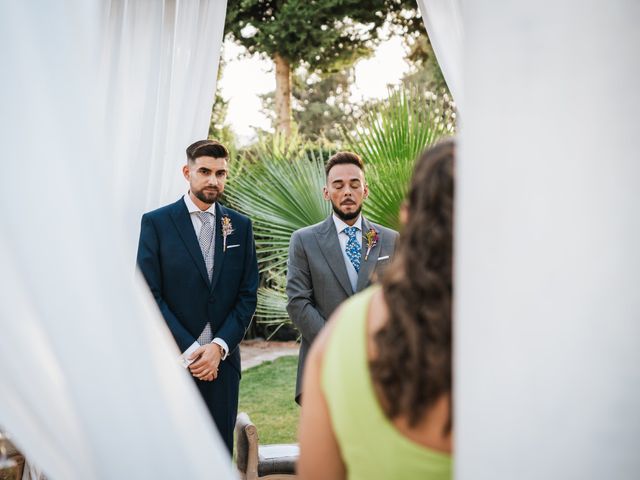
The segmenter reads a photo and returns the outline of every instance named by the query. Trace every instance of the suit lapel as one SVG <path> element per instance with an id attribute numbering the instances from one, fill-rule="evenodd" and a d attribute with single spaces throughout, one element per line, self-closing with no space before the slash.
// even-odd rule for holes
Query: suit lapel
<path id="1" fill-rule="evenodd" d="M 317 242 L 321 252 L 338 281 L 348 295 L 353 293 L 350 281 L 349 280 L 336 229 L 331 215 L 320 225 L 315 233 Z"/>
<path id="2" fill-rule="evenodd" d="M 215 235 L 214 262 L 211 285 L 211 290 L 215 289 L 215 287 L 219 279 L 222 268 L 225 255 L 223 248 L 222 219 L 226 212 L 224 208 L 220 206 L 220 204 L 216 202 Z"/>
<path id="3" fill-rule="evenodd" d="M 367 247 L 366 233 L 372 228 L 372 225 L 362 216 L 362 242 L 361 263 L 356 288 L 356 292 L 363 290 L 368 285 L 370 277 L 374 270 L 379 256 L 381 239 L 380 237 L 381 233 L 377 230 L 379 238 L 376 246 L 372 248 L 366 261 L 365 258 Z"/>
<path id="4" fill-rule="evenodd" d="M 209 281 L 203 257 L 188 210 L 182 198 L 180 198 L 171 212 L 171 216 L 179 234 L 194 262 L 204 281 L 209 285 Z"/>

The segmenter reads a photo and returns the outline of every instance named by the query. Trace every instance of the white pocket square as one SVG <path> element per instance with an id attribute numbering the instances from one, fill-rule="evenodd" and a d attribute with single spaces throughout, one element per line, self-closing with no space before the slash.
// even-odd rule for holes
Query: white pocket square
<path id="1" fill-rule="evenodd" d="M 235 244 L 233 245 L 228 245 L 226 248 L 228 249 L 235 248 L 240 246 L 240 244 Z"/>
<path id="2" fill-rule="evenodd" d="M 384 259 L 389 259 L 389 255 L 385 256 L 383 256 L 378 258 L 377 261 L 386 260 Z"/>

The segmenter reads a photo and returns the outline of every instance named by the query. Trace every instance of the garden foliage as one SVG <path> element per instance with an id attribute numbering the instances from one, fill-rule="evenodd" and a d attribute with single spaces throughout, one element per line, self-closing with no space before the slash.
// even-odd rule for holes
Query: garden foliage
<path id="1" fill-rule="evenodd" d="M 369 107 L 354 130 L 344 129 L 342 143 L 329 145 L 326 141 L 308 142 L 295 135 L 288 139 L 282 135 L 265 136 L 253 146 L 240 154 L 226 192 L 228 203 L 252 218 L 262 279 L 258 295 L 257 319 L 259 323 L 270 326 L 272 333 L 289 321 L 286 311 L 285 282 L 289 240 L 294 230 L 323 221 L 331 211 L 330 204 L 322 199 L 322 188 L 325 182 L 324 165 L 330 155 L 339 149 L 349 149 L 359 154 L 364 159 L 366 179 L 370 188 L 370 195 L 364 206 L 364 214 L 372 221 L 394 229 L 400 229 L 398 217 L 399 209 L 405 195 L 415 160 L 422 150 L 442 137 L 453 134 L 455 119 L 454 107 L 447 97 L 439 97 L 415 88 L 391 89 L 387 99 Z"/>

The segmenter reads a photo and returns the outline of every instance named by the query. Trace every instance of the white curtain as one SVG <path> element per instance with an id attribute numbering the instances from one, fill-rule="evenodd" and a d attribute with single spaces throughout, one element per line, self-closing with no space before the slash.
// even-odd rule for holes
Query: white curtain
<path id="1" fill-rule="evenodd" d="M 175 200 L 185 192 L 186 186 L 180 168 L 186 161 L 185 149 L 190 143 L 207 137 L 218 69 L 218 61 L 222 45 L 226 0 L 153 1 L 147 2 L 113 0 L 105 4 L 105 38 L 100 77 L 105 101 L 105 129 L 109 141 L 106 151 L 110 170 L 109 181 L 116 214 L 124 220 L 128 258 L 133 262 L 141 214 Z"/>
<path id="2" fill-rule="evenodd" d="M 151 297 L 133 268 L 138 213 L 180 193 L 177 180 L 168 179 L 174 165 L 177 170 L 184 159 L 181 150 L 192 140 L 205 137 L 215 84 L 226 2 L 114 2 L 102 4 L 80 0 L 60 2 L 24 2 L 16 0 L 0 3 L 0 42 L 2 69 L 0 80 L 0 150 L 3 164 L 0 176 L 0 358 L 0 424 L 11 434 L 16 445 L 52 479 L 177 478 L 232 478 L 231 463 L 192 381 L 175 361 L 177 352 Z"/>
<path id="3" fill-rule="evenodd" d="M 453 96 L 459 111 L 463 110 L 462 87 L 463 75 L 462 68 L 463 30 L 460 0 L 416 0 L 437 59 L 448 87 Z"/>
<path id="4" fill-rule="evenodd" d="M 580 0 L 521 2 L 497 0 L 464 1 L 464 111 L 458 172 L 456 234 L 456 413 L 456 476 L 459 480 L 600 479 L 633 480 L 640 475 L 640 222 L 640 115 L 640 2 L 624 0 Z"/>

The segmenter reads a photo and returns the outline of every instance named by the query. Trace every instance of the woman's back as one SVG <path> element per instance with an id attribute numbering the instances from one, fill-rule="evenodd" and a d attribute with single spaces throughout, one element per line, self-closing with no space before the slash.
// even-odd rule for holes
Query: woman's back
<path id="1" fill-rule="evenodd" d="M 451 458 L 449 454 L 426 447 L 431 444 L 440 450 L 450 449 L 450 439 L 434 440 L 434 425 L 439 433 L 448 416 L 448 401 L 438 402 L 444 406 L 444 411 L 430 416 L 416 428 L 408 429 L 402 420 L 392 423 L 385 415 L 376 394 L 369 370 L 369 345 L 380 311 L 377 305 L 371 320 L 368 324 L 367 317 L 372 301 L 378 303 L 382 301 L 378 288 L 371 288 L 347 301 L 341 308 L 339 317 L 333 326 L 322 360 L 321 385 L 330 415 L 332 426 L 340 448 L 349 479 L 357 480 L 394 479 L 407 479 L 442 480 L 451 478 Z"/>

